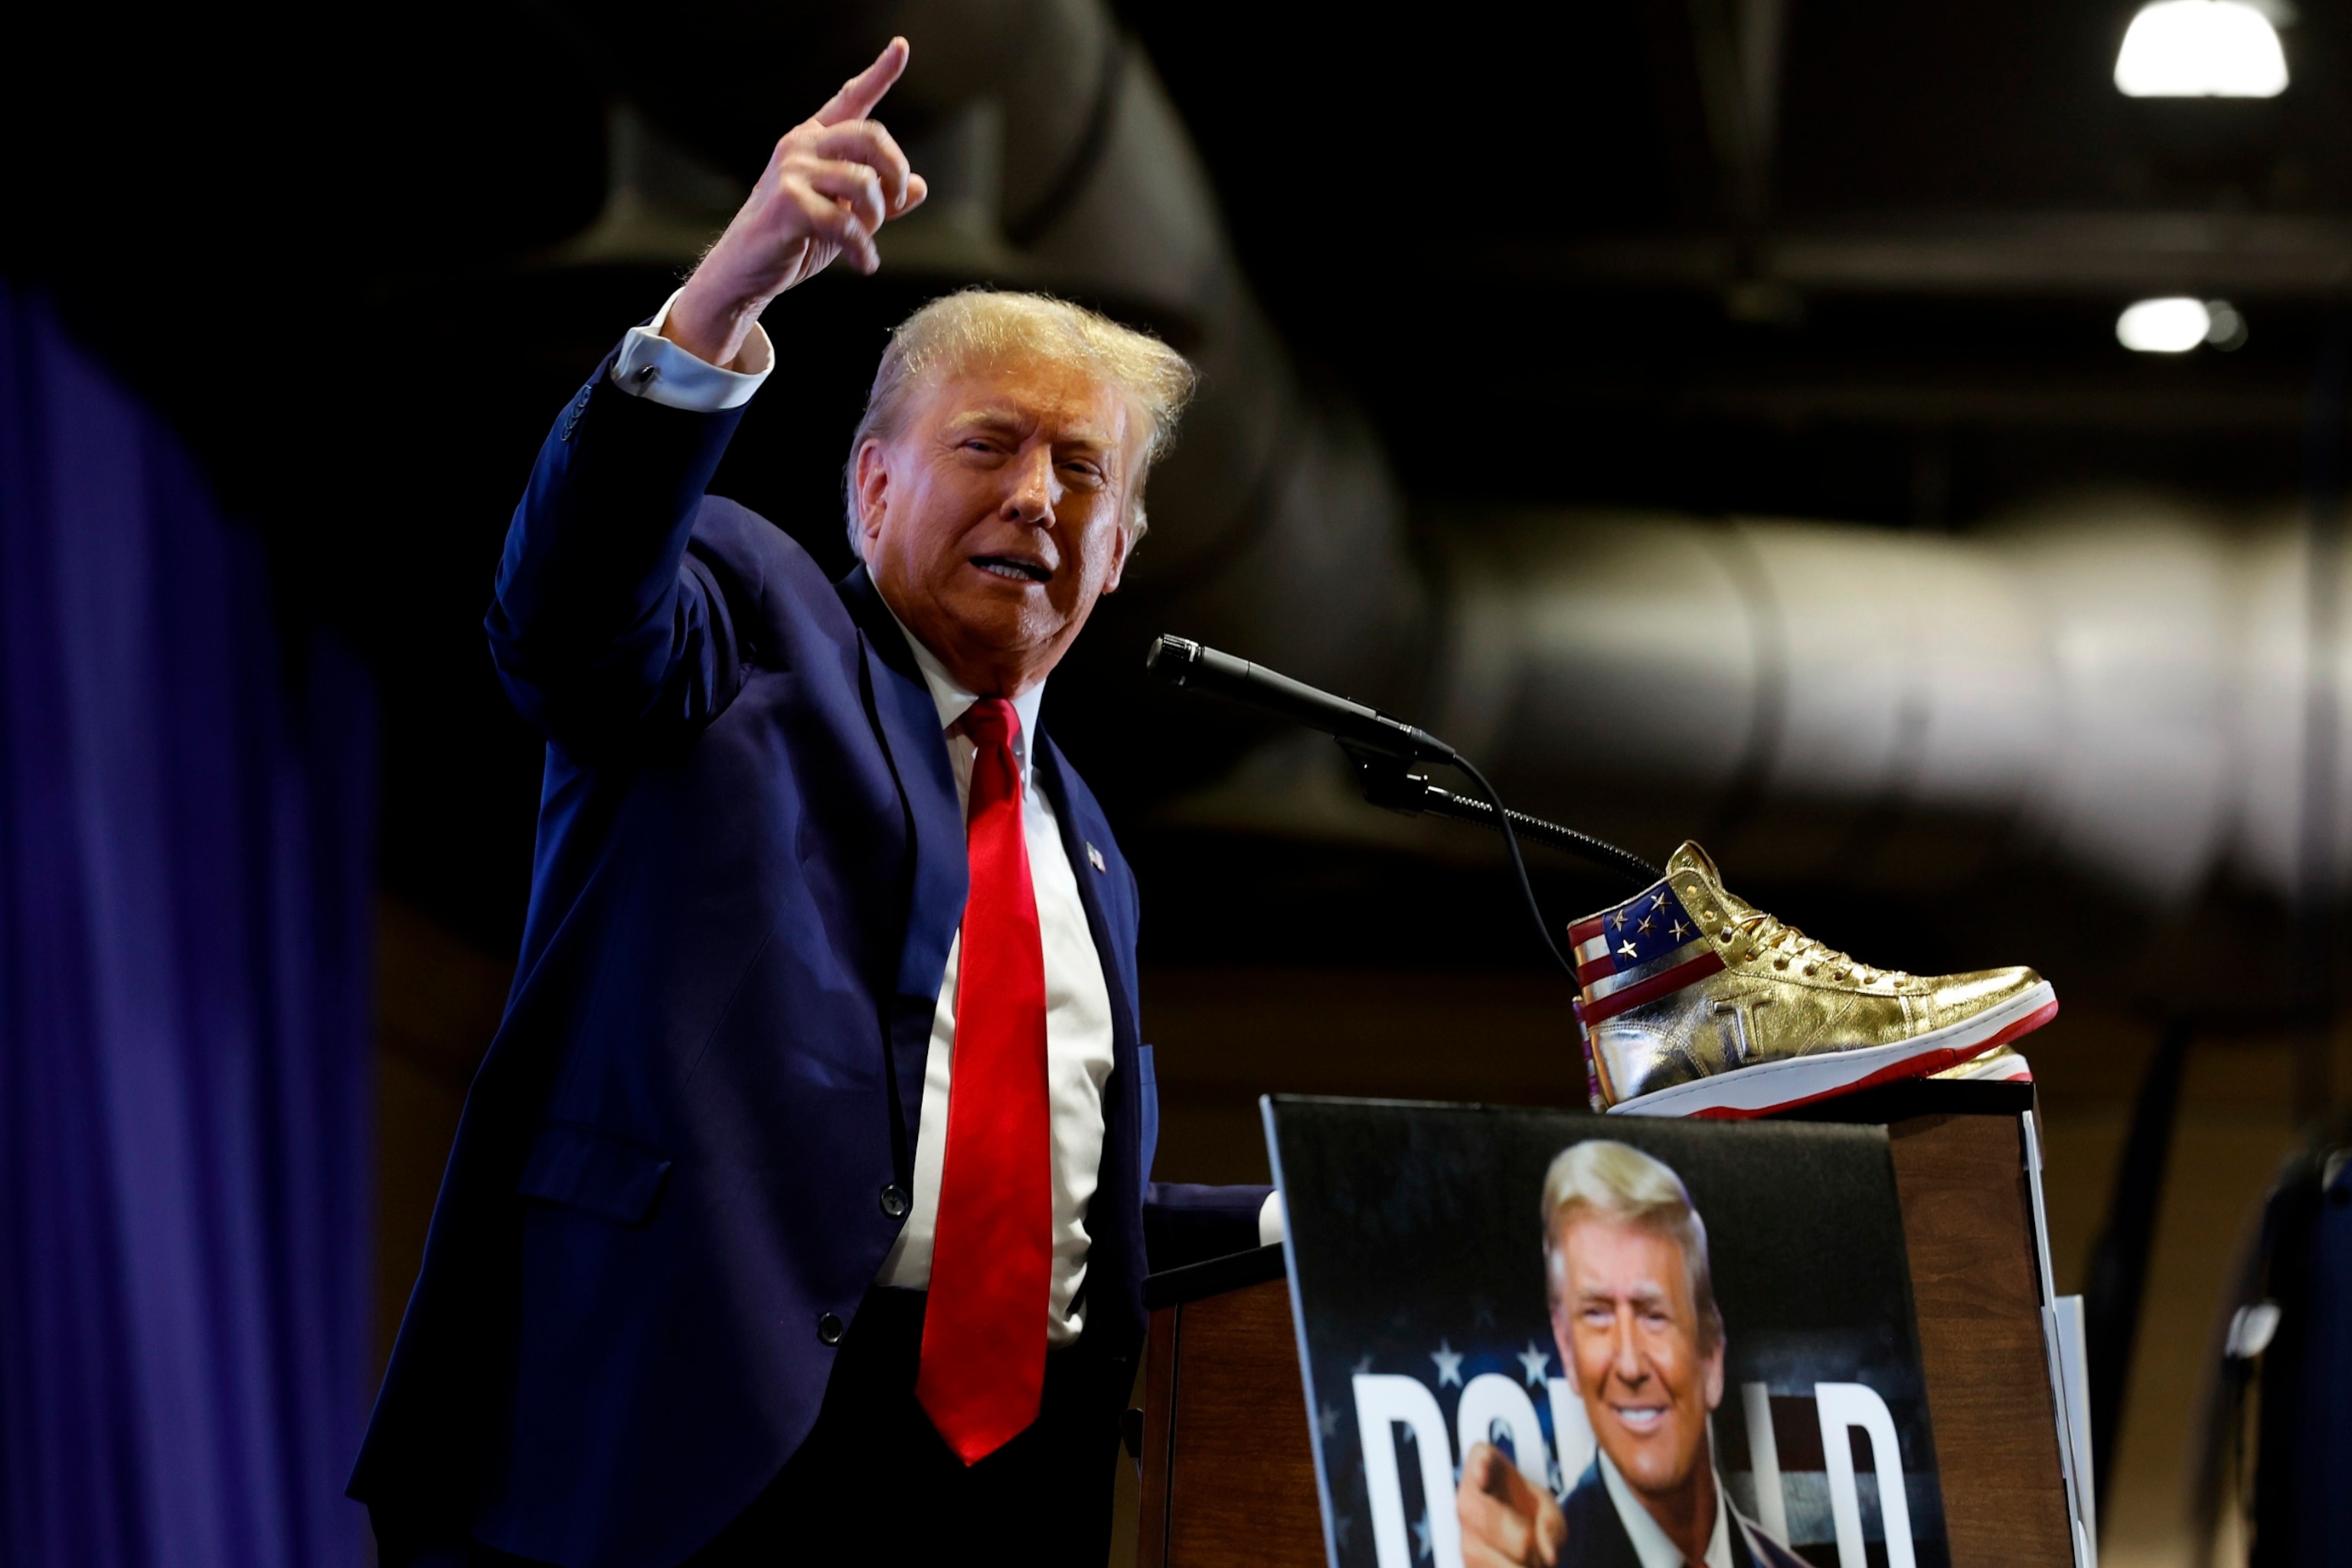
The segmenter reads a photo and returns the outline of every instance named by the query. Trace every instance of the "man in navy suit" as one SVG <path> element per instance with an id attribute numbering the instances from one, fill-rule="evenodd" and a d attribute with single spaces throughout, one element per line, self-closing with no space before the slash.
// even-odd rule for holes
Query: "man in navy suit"
<path id="1" fill-rule="evenodd" d="M 1093 795 L 1037 725 L 1041 688 L 1144 531 L 1143 485 L 1192 381 L 1172 350 L 1090 313 L 1030 296 L 969 293 L 933 302 L 894 334 L 851 451 L 848 510 L 864 565 L 836 584 L 764 519 L 704 492 L 746 403 L 776 360 L 761 312 L 840 255 L 873 271 L 876 231 L 921 201 L 924 184 L 870 112 L 906 63 L 903 39 L 780 143 L 761 184 L 685 288 L 603 363 L 547 439 L 507 541 L 488 629 L 501 679 L 549 746 L 530 912 L 508 1014 L 469 1096 L 419 1276 L 351 1489 L 371 1510 L 383 1563 L 629 1568 L 911 1558 L 976 1538 L 1033 1563 L 1103 1561 L 1117 1426 L 1140 1342 L 1145 1270 L 1256 1245 L 1277 1227 L 1267 1191 L 1150 1185 L 1157 1113 L 1150 1054 L 1137 1032 L 1137 886 Z"/>
<path id="2" fill-rule="evenodd" d="M 1544 1187 L 1545 1258 L 1554 1340 L 1581 1399 L 1598 1452 L 1563 1500 L 1534 1486 L 1492 1444 L 1474 1444 L 1466 1454 L 1456 1500 L 1465 1568 L 1524 1564 L 1564 1568 L 1804 1568 L 1800 1558 L 1733 1509 L 1714 1462 L 1708 1424 L 1725 1392 L 1724 1327 L 1713 1290 L 1705 1227 L 1676 1173 L 1654 1157 L 1619 1142 L 1595 1139 L 1571 1145 L 1550 1164 Z"/>

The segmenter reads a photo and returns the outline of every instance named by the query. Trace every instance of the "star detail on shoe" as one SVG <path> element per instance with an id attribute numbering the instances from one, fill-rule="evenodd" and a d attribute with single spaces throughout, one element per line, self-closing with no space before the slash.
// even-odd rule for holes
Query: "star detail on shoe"
<path id="1" fill-rule="evenodd" d="M 1442 1388 L 1449 1383 L 1459 1387 L 1463 1383 L 1460 1369 L 1464 1355 L 1452 1350 L 1448 1340 L 1442 1338 L 1439 1349 L 1430 1354 L 1438 1370 L 1438 1386 Z"/>
<path id="2" fill-rule="evenodd" d="M 1654 926 L 1654 916 L 1644 916 L 1637 922 L 1636 931 L 1640 933 L 1648 933 Z"/>
<path id="3" fill-rule="evenodd" d="M 1538 1349 L 1531 1339 L 1526 1351 L 1517 1354 L 1517 1358 L 1523 1365 L 1527 1385 L 1538 1388 L 1543 1385 L 1551 1354 Z"/>
<path id="4" fill-rule="evenodd" d="M 1627 911 L 1622 908 L 1612 912 L 1612 918 L 1616 927 L 1621 931 L 1624 928 L 1627 919 Z"/>
<path id="5" fill-rule="evenodd" d="M 1663 889 L 1655 895 L 1653 908 L 1654 912 L 1663 912 L 1670 907 L 1670 893 Z"/>
<path id="6" fill-rule="evenodd" d="M 1630 959 L 1637 957 L 1637 950 L 1635 944 L 1629 940 L 1622 943 L 1617 951 L 1621 956 Z"/>
<path id="7" fill-rule="evenodd" d="M 1670 925 L 1669 932 L 1676 942 L 1682 942 L 1690 934 L 1691 929 L 1679 919 L 1675 919 Z"/>

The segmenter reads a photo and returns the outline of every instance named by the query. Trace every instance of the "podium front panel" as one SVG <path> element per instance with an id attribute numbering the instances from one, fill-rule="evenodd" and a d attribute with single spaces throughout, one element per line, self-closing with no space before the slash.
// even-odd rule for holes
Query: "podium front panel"
<path id="1" fill-rule="evenodd" d="M 1890 1122 L 1888 1129 L 1953 1568 L 2073 1568 L 2074 1555 L 2042 1325 L 2032 1210 L 2017 1114 L 1926 1114 Z M 1264 1268 L 1238 1273 L 1254 1282 L 1153 1307 L 1147 1362 L 1139 1562 L 1142 1568 L 1312 1568 L 1327 1562 L 1294 1322 L 1286 1283 Z"/>
<path id="2" fill-rule="evenodd" d="M 1278 1279 L 1153 1311 L 1148 1349 L 1140 1568 L 1202 1568 L 1248 1563 L 1276 1568 L 1320 1568 L 1327 1559 L 1287 1284 Z"/>
<path id="3" fill-rule="evenodd" d="M 1992 1568 L 2001 1564 L 2072 1565 L 2074 1555 L 2057 1436 L 2057 1418 L 2043 1337 L 2032 1216 L 2018 1120 L 2012 1116 L 1923 1116 L 1888 1126 L 1945 1502 L 1947 1530 L 1954 1568 Z"/>

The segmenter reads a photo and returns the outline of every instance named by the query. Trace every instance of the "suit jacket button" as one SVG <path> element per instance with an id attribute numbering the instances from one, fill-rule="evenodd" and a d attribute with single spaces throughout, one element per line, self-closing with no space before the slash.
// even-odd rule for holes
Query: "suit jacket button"
<path id="1" fill-rule="evenodd" d="M 845 1326 L 841 1319 L 835 1313 L 828 1311 L 820 1316 L 817 1326 L 817 1336 L 822 1343 L 828 1346 L 838 1345 L 844 1335 Z"/>
<path id="2" fill-rule="evenodd" d="M 892 1219 L 903 1218 L 908 1213 L 910 1205 L 907 1193 L 893 1182 L 883 1188 L 880 1196 L 880 1206 L 883 1213 Z"/>

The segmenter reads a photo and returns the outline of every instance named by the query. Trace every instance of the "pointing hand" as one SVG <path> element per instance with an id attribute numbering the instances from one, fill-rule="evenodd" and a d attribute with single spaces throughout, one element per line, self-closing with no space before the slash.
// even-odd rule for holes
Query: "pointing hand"
<path id="1" fill-rule="evenodd" d="M 1465 1455 L 1455 1501 L 1465 1568 L 1556 1568 L 1562 1559 L 1568 1529 L 1561 1509 L 1550 1495 L 1530 1483 L 1501 1451 L 1487 1443 L 1477 1443 Z"/>
<path id="2" fill-rule="evenodd" d="M 906 68 L 910 46 L 899 37 L 809 119 L 783 134 L 750 197 L 690 279 L 665 324 L 665 335 L 711 364 L 732 365 L 764 308 L 778 295 L 811 279 L 844 254 L 860 271 L 870 274 L 880 265 L 874 237 L 884 224 L 919 206 L 928 189 L 889 132 L 869 115 Z"/>

